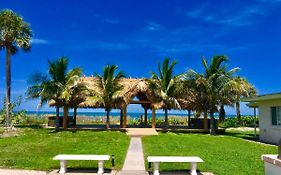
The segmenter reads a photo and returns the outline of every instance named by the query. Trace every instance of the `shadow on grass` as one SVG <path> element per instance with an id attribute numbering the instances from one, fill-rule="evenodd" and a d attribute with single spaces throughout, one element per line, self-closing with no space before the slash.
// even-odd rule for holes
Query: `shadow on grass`
<path id="1" fill-rule="evenodd" d="M 98 168 L 94 169 L 95 168 L 67 168 L 67 173 L 76 174 L 96 174 L 98 170 Z M 59 174 L 59 170 L 57 169 L 52 171 L 48 174 L 50 174 L 52 175 Z M 107 173 L 109 174 L 113 171 L 110 169 L 104 169 L 104 173 Z"/>
<path id="2" fill-rule="evenodd" d="M 258 134 L 256 137 L 255 135 L 250 133 L 236 132 L 225 132 L 224 135 L 229 136 L 235 137 L 237 138 L 241 138 L 247 140 L 258 142 L 260 142 L 259 139 Z"/>
<path id="3" fill-rule="evenodd" d="M 33 124 L 31 125 L 18 125 L 15 127 L 20 128 L 24 128 L 37 129 L 43 128 L 45 127 L 40 124 Z"/>

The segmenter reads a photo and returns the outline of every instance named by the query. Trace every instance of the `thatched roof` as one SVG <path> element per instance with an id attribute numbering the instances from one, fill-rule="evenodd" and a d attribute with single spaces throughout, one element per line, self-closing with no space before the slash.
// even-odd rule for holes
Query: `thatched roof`
<path id="1" fill-rule="evenodd" d="M 117 98 L 116 102 L 113 106 L 113 108 L 122 108 L 126 107 L 136 96 L 140 101 L 145 101 L 152 102 L 152 93 L 149 88 L 148 82 L 146 79 L 126 78 L 122 78 L 119 83 L 122 87 L 122 90 L 120 90 L 117 95 L 116 93 Z M 102 90 L 97 86 L 96 86 L 98 83 L 98 79 L 94 77 L 83 77 L 79 80 L 88 87 L 88 89 L 89 89 L 96 92 L 100 92 Z M 85 102 L 80 103 L 79 107 L 90 108 L 99 108 L 103 107 L 103 104 L 93 97 L 88 97 Z M 151 104 L 145 103 L 147 104 L 143 104 L 143 107 L 147 108 L 151 108 Z"/>
<path id="2" fill-rule="evenodd" d="M 153 108 L 160 109 L 164 107 L 164 104 L 154 95 L 152 90 L 150 89 L 148 80 L 144 78 L 122 78 L 119 83 L 122 87 L 122 90 L 120 90 L 117 95 L 116 93 L 117 99 L 116 97 L 116 102 L 112 107 L 116 109 L 120 109 L 123 108 L 123 109 L 129 105 L 135 97 L 140 101 L 146 103 L 142 103 L 142 107 L 145 108 L 149 109 Z M 79 82 L 84 84 L 90 91 L 97 92 L 101 92 L 102 90 L 97 85 L 99 80 L 95 77 L 81 77 L 79 81 Z M 85 101 L 81 102 L 78 106 L 78 107 L 83 108 L 104 108 L 103 103 L 93 96 L 88 96 Z M 178 99 L 178 101 L 181 107 L 181 109 L 191 109 L 191 103 L 190 103 L 186 100 L 182 99 Z M 54 106 L 56 104 L 52 100 L 49 104 L 50 106 Z"/>

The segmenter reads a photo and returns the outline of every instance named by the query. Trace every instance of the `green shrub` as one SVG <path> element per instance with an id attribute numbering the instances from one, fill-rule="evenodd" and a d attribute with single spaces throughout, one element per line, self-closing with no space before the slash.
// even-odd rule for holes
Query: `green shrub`
<path id="1" fill-rule="evenodd" d="M 252 116 L 242 116 L 241 119 L 241 125 L 239 122 L 237 118 L 236 117 L 234 118 L 226 118 L 225 121 L 219 123 L 219 127 L 225 128 L 234 127 L 254 127 L 254 117 Z M 259 120 L 257 116 L 256 121 L 256 126 L 258 127 Z"/>
<path id="2" fill-rule="evenodd" d="M 181 117 L 171 116 L 173 117 L 169 117 L 169 124 L 172 125 L 187 125 L 187 119 L 185 117 Z"/>
<path id="3" fill-rule="evenodd" d="M 29 115 L 24 115 L 22 120 L 21 123 L 18 124 L 23 125 L 36 125 L 47 124 L 48 120 L 46 116 Z"/>

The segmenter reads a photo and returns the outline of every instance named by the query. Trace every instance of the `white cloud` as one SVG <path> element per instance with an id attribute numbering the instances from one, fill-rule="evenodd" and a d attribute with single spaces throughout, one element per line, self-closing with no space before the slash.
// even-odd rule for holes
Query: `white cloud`
<path id="1" fill-rule="evenodd" d="M 49 40 L 41 39 L 36 38 L 32 38 L 31 43 L 34 44 L 49 44 Z"/>
<path id="2" fill-rule="evenodd" d="M 157 31 L 161 30 L 165 28 L 164 26 L 158 23 L 151 21 L 147 21 L 146 24 L 147 22 L 147 26 L 145 28 L 150 31 Z"/>
<path id="3" fill-rule="evenodd" d="M 257 22 L 259 16 L 264 16 L 267 11 L 267 9 L 260 4 L 256 4 L 252 5 L 242 6 L 241 7 L 230 9 L 232 8 L 230 8 L 226 10 L 222 8 L 222 9 L 219 8 L 215 10 L 209 10 L 213 8 L 207 6 L 207 5 L 186 12 L 186 16 L 196 19 L 204 21 L 209 23 L 225 25 L 234 26 L 243 26 L 250 25 Z"/>

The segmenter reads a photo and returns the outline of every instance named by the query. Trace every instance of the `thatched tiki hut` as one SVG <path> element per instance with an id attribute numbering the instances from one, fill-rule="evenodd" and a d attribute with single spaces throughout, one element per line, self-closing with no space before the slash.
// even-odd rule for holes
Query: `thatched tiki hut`
<path id="1" fill-rule="evenodd" d="M 163 108 L 163 102 L 160 101 L 154 93 L 150 90 L 148 80 L 143 78 L 122 78 L 119 82 L 122 88 L 116 95 L 115 101 L 112 105 L 112 109 L 120 109 L 120 127 L 126 128 L 127 122 L 127 108 L 129 104 L 139 104 L 143 107 L 144 111 L 144 124 L 147 125 L 147 117 L 148 119 L 147 112 L 148 110 L 152 110 L 152 128 L 155 128 L 155 124 L 156 110 Z M 76 106 L 70 106 L 75 109 L 78 108 L 104 108 L 103 103 L 96 98 L 94 94 L 102 91 L 97 85 L 98 78 L 93 77 L 81 77 L 79 81 L 85 85 L 92 94 L 87 97 L 84 101 L 80 103 Z M 181 109 L 191 109 L 189 102 L 183 99 L 179 99 L 179 104 L 182 106 Z M 54 103 L 49 103 L 50 106 L 54 106 Z M 76 118 L 76 116 L 73 117 Z"/>
<path id="2" fill-rule="evenodd" d="M 156 108 L 153 107 L 153 101 L 156 101 L 152 98 L 154 97 L 152 93 L 149 89 L 148 82 L 146 79 L 126 78 L 122 78 L 119 83 L 122 87 L 122 91 L 121 89 L 116 95 L 116 99 L 112 106 L 113 109 L 120 109 L 120 125 L 125 128 L 127 124 L 127 106 L 130 104 L 141 104 L 144 109 L 144 113 L 145 125 L 147 122 L 147 112 L 150 108 L 152 111 L 152 127 L 155 127 L 155 112 Z M 99 101 L 93 96 L 89 96 L 84 102 L 80 103 L 78 107 L 83 108 L 103 108 L 103 104 Z M 97 81 L 97 78 L 93 77 L 84 77 L 80 80 L 87 86 L 90 91 L 93 91 L 97 93 L 100 91 L 96 85 Z M 136 96 L 138 100 L 134 100 Z"/>

